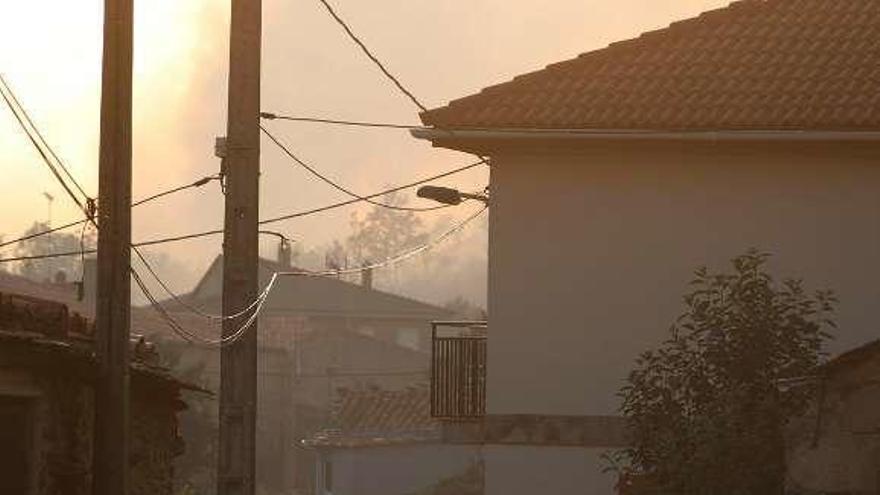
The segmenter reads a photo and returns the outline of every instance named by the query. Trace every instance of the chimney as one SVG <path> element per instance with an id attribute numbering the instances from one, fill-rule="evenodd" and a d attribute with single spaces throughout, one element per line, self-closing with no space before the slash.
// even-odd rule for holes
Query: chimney
<path id="1" fill-rule="evenodd" d="M 283 268 L 287 269 L 292 267 L 292 252 L 290 242 L 286 239 L 282 239 L 279 243 L 277 253 L 277 261 L 279 265 Z"/>
<path id="2" fill-rule="evenodd" d="M 365 263 L 361 271 L 361 286 L 369 290 L 373 289 L 373 269 L 367 265 L 370 263 Z"/>

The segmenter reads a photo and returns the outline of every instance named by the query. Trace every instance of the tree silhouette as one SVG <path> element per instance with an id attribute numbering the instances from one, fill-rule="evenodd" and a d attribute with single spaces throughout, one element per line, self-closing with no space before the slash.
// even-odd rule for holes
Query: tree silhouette
<path id="1" fill-rule="evenodd" d="M 17 244 L 14 252 L 15 256 L 38 256 L 55 253 L 76 251 L 82 248 L 89 249 L 95 247 L 95 234 L 90 228 L 74 233 L 56 232 L 32 238 Z M 81 257 L 75 256 L 20 261 L 15 267 L 15 271 L 20 275 L 36 281 L 54 281 L 61 277 L 65 280 L 70 280 L 79 276 L 81 269 Z M 26 236 L 46 231 L 51 227 L 45 222 L 36 222 L 22 234 Z"/>
<path id="2" fill-rule="evenodd" d="M 837 300 L 827 290 L 808 295 L 799 280 L 776 281 L 764 270 L 768 255 L 752 251 L 733 260 L 733 272 L 713 274 L 704 268 L 698 270 L 690 293 L 685 296 L 686 310 L 671 328 L 670 337 L 658 349 L 642 354 L 622 390 L 623 408 L 632 436 L 633 446 L 622 452 L 629 469 L 658 490 L 648 493 L 749 495 L 756 494 L 781 494 L 784 488 L 784 428 L 789 420 L 805 412 L 814 389 L 808 386 L 787 387 L 788 379 L 811 377 L 823 356 L 823 345 L 835 325 L 831 317 Z"/>

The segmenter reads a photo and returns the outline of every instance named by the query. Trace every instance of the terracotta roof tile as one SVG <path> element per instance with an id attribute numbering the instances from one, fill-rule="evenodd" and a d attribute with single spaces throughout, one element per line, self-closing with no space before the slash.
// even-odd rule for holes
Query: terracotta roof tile
<path id="1" fill-rule="evenodd" d="M 440 437 L 439 424 L 430 415 L 430 397 L 427 385 L 394 391 L 369 388 L 357 390 L 343 389 L 339 391 L 339 396 L 334 408 L 333 427 L 323 430 L 303 443 L 312 446 L 357 447 L 404 443 L 437 441 Z"/>
<path id="2" fill-rule="evenodd" d="M 671 130 L 735 129 L 880 130 L 880 2 L 874 0 L 742 0 L 723 8 L 647 33 L 513 79 L 420 115 L 424 124 L 444 128 L 659 129 Z"/>

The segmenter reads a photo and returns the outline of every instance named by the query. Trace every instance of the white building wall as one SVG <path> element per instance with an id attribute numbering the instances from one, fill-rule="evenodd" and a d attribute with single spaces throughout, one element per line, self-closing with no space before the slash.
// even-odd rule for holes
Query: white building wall
<path id="1" fill-rule="evenodd" d="M 631 142 L 574 151 L 548 147 L 546 153 L 512 153 L 493 157 L 490 240 L 488 413 L 589 415 L 618 413 L 616 393 L 639 353 L 659 343 L 682 308 L 681 298 L 696 267 L 728 268 L 727 261 L 753 247 L 773 253 L 771 269 L 780 276 L 803 277 L 810 288 L 833 288 L 841 299 L 836 350 L 876 338 L 876 303 L 880 298 L 880 158 L 877 146 L 714 144 L 648 145 Z M 585 451 L 500 447 L 487 459 L 489 495 L 528 493 L 536 479 L 548 483 L 540 493 L 611 493 L 604 488 L 577 491 L 586 470 L 594 475 L 602 470 Z"/>
<path id="2" fill-rule="evenodd" d="M 588 449 L 565 447 L 545 447 L 539 448 L 524 446 L 485 446 L 486 472 L 486 494 L 536 494 L 585 495 L 614 493 L 615 477 L 603 472 L 601 456 L 606 449 Z"/>
<path id="3" fill-rule="evenodd" d="M 467 471 L 471 465 L 481 459 L 481 451 L 478 447 L 432 444 L 409 445 L 347 449 L 333 451 L 324 455 L 324 459 L 333 462 L 333 495 L 407 495 L 427 487 L 443 479 L 460 475 Z M 319 495 L 328 493 L 319 491 Z"/>

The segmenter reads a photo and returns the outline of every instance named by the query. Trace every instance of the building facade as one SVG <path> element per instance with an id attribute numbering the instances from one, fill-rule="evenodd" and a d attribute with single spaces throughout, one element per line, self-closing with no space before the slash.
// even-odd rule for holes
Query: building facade
<path id="1" fill-rule="evenodd" d="M 313 495 L 414 495 L 426 493 L 444 480 L 464 475 L 475 467 L 482 465 L 481 449 L 477 446 L 443 444 L 440 424 L 430 416 L 429 389 L 422 385 L 402 390 L 389 391 L 373 387 L 341 390 L 334 404 L 333 415 L 329 427 L 313 434 L 302 443 L 304 447 L 317 453 L 314 465 L 316 483 Z"/>
<path id="2" fill-rule="evenodd" d="M 330 407 L 339 388 L 377 386 L 387 390 L 399 390 L 426 383 L 429 373 L 430 321 L 450 316 L 450 312 L 442 308 L 374 289 L 367 283 L 354 283 L 330 277 L 288 276 L 278 280 L 259 317 L 258 336 L 257 472 L 259 488 L 269 494 L 309 493 L 315 489 L 314 451 L 297 447 L 299 441 L 326 427 L 330 419 Z M 187 343 L 170 334 L 163 323 L 140 314 L 149 308 L 139 308 L 141 323 L 152 327 L 151 336 L 173 355 L 181 356 L 176 365 L 181 370 L 200 369 L 199 385 L 218 391 L 220 383 L 220 351 L 215 347 Z M 215 313 L 220 313 L 222 286 L 222 258 L 218 257 L 189 294 L 182 296 L 187 304 Z M 174 300 L 162 303 L 186 329 L 215 339 L 219 329 L 190 314 Z M 266 284 L 273 272 L 297 270 L 284 260 L 274 261 L 262 259 L 260 263 L 261 284 Z M 216 429 L 216 405 L 207 405 L 211 416 L 197 423 Z M 201 483 L 210 487 L 214 482 L 202 479 Z"/>
<path id="3" fill-rule="evenodd" d="M 0 293 L 0 446 L 0 493 L 28 495 L 84 495 L 92 492 L 91 479 L 94 409 L 93 383 L 95 375 L 91 323 L 62 304 L 15 294 Z M 169 495 L 173 493 L 174 459 L 184 451 L 184 443 L 178 429 L 178 413 L 186 407 L 181 398 L 181 391 L 193 388 L 179 381 L 158 365 L 158 359 L 151 345 L 142 340 L 132 342 L 131 392 L 130 491 L 133 495 Z"/>
<path id="4" fill-rule="evenodd" d="M 834 289 L 841 300 L 837 322 L 842 330 L 833 344 L 838 351 L 873 339 L 873 307 L 880 290 L 873 281 L 879 274 L 880 230 L 873 228 L 880 210 L 880 81 L 876 76 L 880 57 L 869 41 L 880 29 L 880 4 L 869 0 L 841 2 L 772 0 L 744 1 L 531 73 L 422 114 L 427 129 L 413 132 L 439 146 L 491 157 L 491 193 L 487 413 L 482 425 L 514 424 L 525 416 L 532 430 L 552 427 L 563 418 L 579 418 L 582 443 L 578 449 L 541 440 L 504 443 L 486 436 L 486 486 L 488 494 L 575 493 L 612 494 L 616 480 L 603 472 L 602 455 L 618 442 L 589 435 L 596 424 L 618 413 L 618 392 L 639 353 L 659 344 L 683 307 L 680 299 L 697 267 L 724 268 L 727 261 L 753 247 L 772 254 L 771 268 L 778 276 L 804 278 L 810 287 Z"/>

